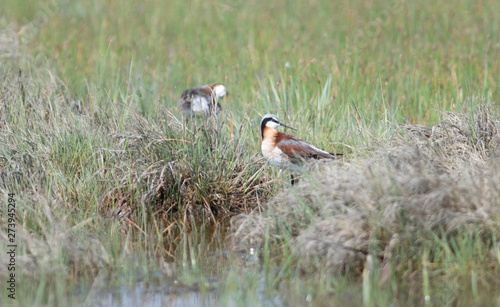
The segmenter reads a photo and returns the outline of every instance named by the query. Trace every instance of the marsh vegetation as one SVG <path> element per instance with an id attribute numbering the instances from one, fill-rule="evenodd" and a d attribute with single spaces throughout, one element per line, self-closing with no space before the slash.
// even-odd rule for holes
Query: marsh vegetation
<path id="1" fill-rule="evenodd" d="M 1 306 L 134 305 L 285 305 L 296 306 L 422 304 L 498 304 L 500 281 L 500 209 L 498 83 L 500 56 L 500 4 L 496 1 L 424 2 L 344 1 L 178 1 L 108 1 L 50 2 L 2 0 L 0 20 L 0 192 L 6 205 L 9 193 L 15 193 L 17 299 L 11 300 L 2 289 Z M 259 139 L 261 117 L 271 112 L 298 130 L 293 134 L 329 151 L 342 152 L 346 159 L 307 170 L 296 186 L 291 187 L 285 173 L 269 167 L 261 157 Z M 224 83 L 232 97 L 221 102 L 225 111 L 217 118 L 185 120 L 177 104 L 183 89 L 212 82 Z M 7 255 L 8 226 L 3 204 L 0 226 L 0 255 Z M 0 278 L 7 281 L 9 257 L 1 256 Z"/>

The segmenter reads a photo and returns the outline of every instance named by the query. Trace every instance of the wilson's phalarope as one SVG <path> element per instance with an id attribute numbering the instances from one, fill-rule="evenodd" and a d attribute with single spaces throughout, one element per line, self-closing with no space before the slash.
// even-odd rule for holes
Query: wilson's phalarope
<path id="1" fill-rule="evenodd" d="M 301 162 L 310 159 L 334 159 L 343 154 L 335 154 L 322 150 L 311 144 L 302 140 L 296 138 L 292 135 L 282 132 L 277 131 L 276 128 L 281 126 L 295 130 L 295 129 L 284 124 L 279 121 L 276 115 L 270 114 L 266 114 L 262 119 L 261 123 L 262 143 L 261 148 L 263 156 L 267 159 L 269 163 L 283 169 L 288 169 L 294 172 L 299 171 Z M 292 185 L 295 182 L 292 174 Z"/>
<path id="2" fill-rule="evenodd" d="M 180 103 L 181 108 L 184 113 L 190 116 L 208 115 L 213 113 L 218 114 L 222 111 L 222 108 L 218 101 L 227 95 L 226 87 L 221 84 L 209 84 L 184 90 L 181 96 Z"/>

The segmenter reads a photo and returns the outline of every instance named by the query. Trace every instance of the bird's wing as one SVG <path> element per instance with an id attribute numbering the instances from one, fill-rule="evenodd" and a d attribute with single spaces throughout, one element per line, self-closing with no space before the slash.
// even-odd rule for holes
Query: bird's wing
<path id="1" fill-rule="evenodd" d="M 286 154 L 291 158 L 293 157 L 306 159 L 311 158 L 316 159 L 327 158 L 332 159 L 336 157 L 336 155 L 330 153 L 322 150 L 309 143 L 296 138 L 292 135 L 280 132 L 278 135 L 277 145 L 282 152 Z"/>
<path id="2" fill-rule="evenodd" d="M 203 94 L 203 87 L 197 87 L 193 88 L 187 89 L 183 91 L 181 96 L 181 100 L 191 99 L 191 97 L 201 95 Z"/>
<path id="3" fill-rule="evenodd" d="M 191 109 L 192 104 L 193 100 L 197 97 L 206 95 L 205 92 L 207 90 L 207 86 L 201 86 L 192 88 L 183 91 L 180 98 L 179 103 L 180 104 L 182 109 L 187 110 Z M 208 98 L 210 95 L 209 93 Z"/>
<path id="4" fill-rule="evenodd" d="M 191 101 L 193 98 L 198 96 L 203 97 L 207 100 L 211 100 L 214 101 L 215 99 L 213 92 L 213 87 L 218 84 L 208 84 L 210 85 L 205 85 L 184 90 L 181 95 L 181 97 L 180 101 L 183 102 L 187 101 Z"/>

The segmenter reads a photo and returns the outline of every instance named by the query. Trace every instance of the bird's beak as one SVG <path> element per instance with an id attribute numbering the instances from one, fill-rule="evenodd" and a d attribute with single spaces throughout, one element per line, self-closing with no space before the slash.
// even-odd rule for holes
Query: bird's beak
<path id="1" fill-rule="evenodd" d="M 296 131 L 296 129 L 289 126 L 285 125 L 284 124 L 280 122 L 280 126 L 282 126 L 293 130 Z"/>

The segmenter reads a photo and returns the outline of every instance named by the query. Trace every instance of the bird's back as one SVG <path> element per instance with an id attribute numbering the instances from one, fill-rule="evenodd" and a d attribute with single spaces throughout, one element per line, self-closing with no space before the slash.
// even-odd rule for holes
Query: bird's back
<path id="1" fill-rule="evenodd" d="M 203 96 L 207 97 L 207 98 L 212 96 L 212 92 L 211 85 L 203 85 L 205 86 L 200 86 L 184 90 L 181 96 L 181 100 L 191 99 L 196 96 Z"/>
<path id="2" fill-rule="evenodd" d="M 332 153 L 322 150 L 311 144 L 305 141 L 296 138 L 292 135 L 283 132 L 279 132 L 276 139 L 276 143 L 283 153 L 287 155 L 291 159 L 295 161 L 297 158 L 308 159 L 333 159 L 338 158 L 342 154 L 336 154 Z"/>
<path id="3" fill-rule="evenodd" d="M 210 113 L 210 109 L 215 105 L 216 113 L 220 113 L 222 109 L 220 105 L 216 101 L 215 97 L 213 94 L 213 87 L 217 84 L 209 84 L 188 89 L 184 90 L 181 95 L 180 102 L 181 109 L 186 113 L 192 116 L 202 114 L 206 114 Z"/>

